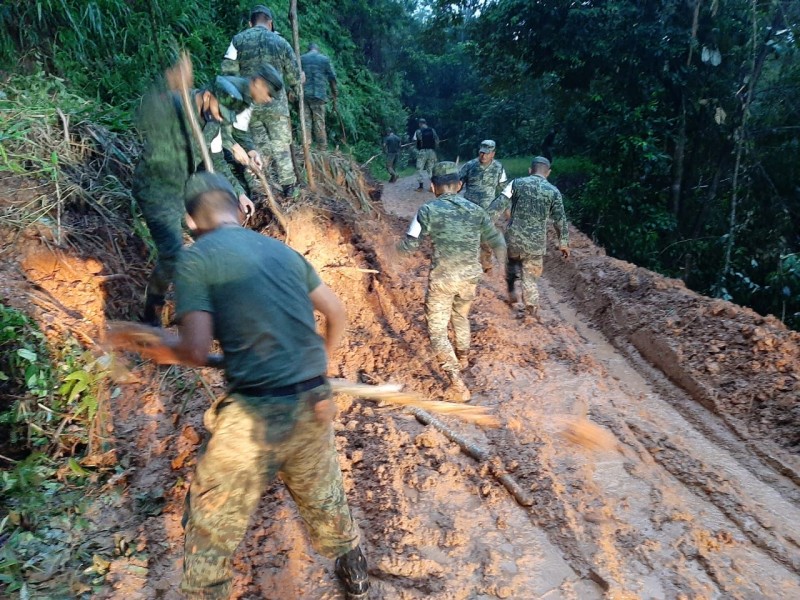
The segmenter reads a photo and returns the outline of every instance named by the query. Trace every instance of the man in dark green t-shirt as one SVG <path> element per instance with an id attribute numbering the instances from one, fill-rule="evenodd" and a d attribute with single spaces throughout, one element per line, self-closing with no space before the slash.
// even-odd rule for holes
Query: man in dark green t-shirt
<path id="1" fill-rule="evenodd" d="M 186 190 L 187 223 L 199 239 L 179 257 L 175 284 L 179 336 L 153 328 L 162 341 L 141 351 L 156 362 L 201 366 L 222 361 L 230 393 L 209 409 L 204 420 L 212 435 L 197 464 L 184 515 L 186 536 L 182 590 L 190 597 L 229 598 L 232 579 L 231 558 L 268 483 L 278 472 L 293 496 L 317 551 L 336 560 L 335 570 L 351 600 L 366 599 L 369 587 L 366 560 L 359 546 L 360 534 L 347 505 L 331 422 L 336 410 L 326 378 L 327 355 L 338 345 L 347 321 L 343 305 L 302 256 L 278 241 L 241 227 L 238 201 L 231 185 L 219 174 L 199 173 L 190 178 Z M 325 339 L 316 332 L 314 309 L 326 317 Z M 219 340 L 223 353 L 222 359 L 208 355 L 214 336 Z"/>

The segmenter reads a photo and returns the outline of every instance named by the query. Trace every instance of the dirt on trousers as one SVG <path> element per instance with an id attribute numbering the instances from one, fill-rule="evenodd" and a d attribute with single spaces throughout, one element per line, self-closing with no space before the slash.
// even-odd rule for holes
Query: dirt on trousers
<path id="1" fill-rule="evenodd" d="M 781 421 L 781 439 L 768 433 L 788 411 L 779 407 L 797 388 L 797 336 L 749 311 L 690 293 L 674 282 L 607 257 L 574 231 L 577 249 L 569 263 L 551 255 L 541 282 L 543 309 L 540 323 L 520 323 L 506 305 L 501 269 L 497 268 L 482 280 L 471 315 L 474 337 L 466 379 L 476 404 L 493 407 L 503 426 L 486 430 L 447 419 L 448 425 L 498 458 L 535 503 L 521 507 L 492 476 L 489 467 L 464 456 L 455 444 L 406 413 L 341 396 L 335 430 L 350 504 L 363 532 L 375 599 L 696 598 L 800 598 L 800 513 L 794 463 L 797 447 L 785 442 L 792 421 Z M 180 520 L 197 448 L 203 439 L 202 412 L 223 388 L 219 372 L 139 365 L 132 368 L 141 383 L 127 386 L 110 407 L 113 434 L 124 475 L 96 507 L 97 535 L 136 549 L 132 555 L 113 559 L 101 598 L 178 598 L 183 538 Z M 425 252 L 403 259 L 391 251 L 417 207 L 433 195 L 414 192 L 414 177 L 385 186 L 382 210 L 355 218 L 308 209 L 292 215 L 292 242 L 343 300 L 351 317 L 344 345 L 331 359 L 330 375 L 372 383 L 394 381 L 437 399 L 445 383 L 429 347 L 423 309 L 429 255 Z M 235 559 L 235 599 L 334 599 L 343 597 L 329 561 L 313 552 L 291 499 L 278 480 L 267 490 Z M 565 440 L 564 428 L 582 417 L 604 428 L 616 441 L 609 450 L 592 450 Z M 760 371 L 738 369 L 748 352 L 759 357 Z M 753 408 L 736 401 L 729 388 L 753 395 Z M 57 298 L 68 296 L 66 281 L 48 291 Z M 180 393 L 186 381 L 194 382 L 195 394 Z M 743 326 L 762 329 L 745 337 Z M 738 327 L 742 340 L 725 332 Z M 766 388 L 776 394 L 757 399 Z M 755 414 L 776 419 L 762 423 Z"/>

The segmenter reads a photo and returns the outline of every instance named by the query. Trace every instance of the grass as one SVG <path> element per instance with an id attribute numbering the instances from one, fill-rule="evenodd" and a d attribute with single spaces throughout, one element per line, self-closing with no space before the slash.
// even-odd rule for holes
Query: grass
<path id="1" fill-rule="evenodd" d="M 566 175 L 580 174 L 591 175 L 597 167 L 587 159 L 579 156 L 572 157 L 566 156 L 554 158 L 552 166 L 552 174 L 551 179 Z M 505 157 L 500 159 L 505 169 L 509 179 L 527 176 L 532 157 L 525 156 L 523 157 Z"/>

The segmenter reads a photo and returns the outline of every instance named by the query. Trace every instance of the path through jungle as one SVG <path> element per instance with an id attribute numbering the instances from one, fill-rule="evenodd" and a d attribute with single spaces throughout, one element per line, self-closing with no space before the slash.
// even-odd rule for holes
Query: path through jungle
<path id="1" fill-rule="evenodd" d="M 642 357 L 638 349 L 657 348 L 654 337 L 635 343 L 604 336 L 588 308 L 598 298 L 576 284 L 579 266 L 602 260 L 604 268 L 592 267 L 591 277 L 612 276 L 612 266 L 585 237 L 573 231 L 574 253 L 570 265 L 551 252 L 541 285 L 543 299 L 542 322 L 522 326 L 504 302 L 504 283 L 498 267 L 482 281 L 471 316 L 475 334 L 466 379 L 473 392 L 473 403 L 493 408 L 504 425 L 488 430 L 448 420 L 450 426 L 494 455 L 533 498 L 533 506 L 523 508 L 492 476 L 489 469 L 462 454 L 454 443 L 408 414 L 347 397 L 338 397 L 337 440 L 350 504 L 364 534 L 375 600 L 437 600 L 643 598 L 800 598 L 800 496 L 793 458 L 766 438 L 751 445 L 737 436 L 725 419 L 697 402 Z M 416 192 L 413 176 L 384 186 L 382 201 L 368 217 L 349 220 L 308 208 L 291 215 L 292 245 L 307 257 L 348 306 L 350 323 L 344 345 L 331 360 L 330 375 L 372 383 L 393 381 L 438 398 L 445 386 L 428 345 L 423 310 L 428 255 L 399 258 L 391 251 L 417 207 L 433 195 Z M 136 552 L 113 560 L 102 597 L 131 599 L 178 598 L 182 548 L 181 512 L 197 449 L 203 435 L 202 414 L 211 397 L 202 384 L 184 408 L 172 395 L 168 383 L 177 370 L 141 365 L 132 370 L 145 383 L 129 388 L 113 402 L 112 415 L 120 462 L 127 466 L 127 493 L 108 496 L 97 519 L 113 544 L 134 547 Z M 288 492 L 276 481 L 267 491 L 235 560 L 235 597 L 314 600 L 342 598 L 330 562 L 311 550 Z M 590 448 L 570 442 L 562 433 L 568 423 L 585 418 L 605 429 L 611 447 Z M 655 287 L 683 302 L 701 302 L 657 278 Z M 645 309 L 632 301 L 613 313 L 628 321 Z M 218 372 L 202 370 L 211 394 L 221 390 Z M 646 277 L 631 268 L 625 275 L 644 285 Z"/>

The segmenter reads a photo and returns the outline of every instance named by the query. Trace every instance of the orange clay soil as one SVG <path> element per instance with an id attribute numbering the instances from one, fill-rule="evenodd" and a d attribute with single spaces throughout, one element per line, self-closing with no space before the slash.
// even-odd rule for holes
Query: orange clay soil
<path id="1" fill-rule="evenodd" d="M 568 263 L 551 252 L 541 284 L 543 307 L 540 323 L 520 323 L 504 302 L 504 282 L 498 267 L 483 280 L 472 312 L 473 344 L 465 379 L 473 392 L 473 403 L 494 408 L 502 427 L 484 430 L 443 417 L 453 430 L 495 455 L 535 502 L 522 508 L 492 476 L 489 464 L 477 464 L 439 433 L 408 414 L 349 397 L 338 397 L 337 439 L 350 505 L 362 528 L 376 600 L 435 598 L 440 600 L 642 598 L 800 598 L 800 517 L 798 481 L 798 335 L 748 310 L 689 292 L 676 282 L 608 257 L 575 231 L 575 250 Z M 198 447 L 205 435 L 201 414 L 223 385 L 218 371 L 155 367 L 130 361 L 140 383 L 126 385 L 108 407 L 107 433 L 123 471 L 85 517 L 97 525 L 96 542 L 112 563 L 99 598 L 177 598 L 182 556 L 181 511 Z M 396 382 L 438 399 L 446 385 L 428 345 L 423 309 L 428 253 L 398 258 L 392 249 L 419 204 L 433 196 L 414 192 L 414 177 L 384 188 L 382 201 L 369 216 L 305 208 L 290 215 L 291 241 L 346 303 L 351 320 L 343 347 L 331 358 L 330 375 L 369 383 Z M 71 313 L 27 303 L 39 320 L 74 318 L 74 327 L 92 337 L 105 318 L 126 317 L 141 301 L 118 279 L 97 279 L 111 272 L 105 257 L 55 251 L 35 232 L 6 241 L 4 296 L 17 306 L 44 290 Z M 277 480 L 268 490 L 235 557 L 235 599 L 342 599 L 330 562 L 312 551 L 289 494 Z M 597 436 L 596 443 L 574 444 L 584 436 Z"/>

